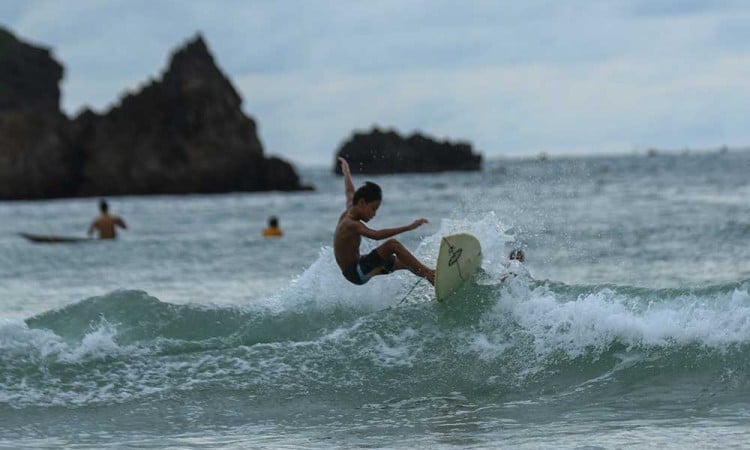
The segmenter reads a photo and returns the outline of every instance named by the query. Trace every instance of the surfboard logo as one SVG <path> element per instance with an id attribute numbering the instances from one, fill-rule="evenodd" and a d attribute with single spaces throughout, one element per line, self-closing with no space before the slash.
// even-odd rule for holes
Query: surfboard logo
<path id="1" fill-rule="evenodd" d="M 464 250 L 460 248 L 456 249 L 450 245 L 449 249 L 450 257 L 449 262 L 449 266 L 452 266 L 458 263 L 463 251 Z"/>
<path id="2" fill-rule="evenodd" d="M 458 248 L 453 245 L 449 242 L 447 238 L 442 238 L 446 243 L 448 247 L 449 259 L 448 264 L 448 268 L 457 265 L 458 275 L 461 280 L 465 281 L 466 279 L 462 273 L 461 265 L 459 263 L 463 252 L 463 248 Z"/>

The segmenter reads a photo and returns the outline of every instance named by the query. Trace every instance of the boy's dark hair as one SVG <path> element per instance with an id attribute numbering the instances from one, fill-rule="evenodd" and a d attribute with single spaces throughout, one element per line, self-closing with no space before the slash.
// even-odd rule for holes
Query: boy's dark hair
<path id="1" fill-rule="evenodd" d="M 278 226 L 278 220 L 276 216 L 270 216 L 268 220 L 268 223 L 270 227 L 277 228 Z"/>
<path id="2" fill-rule="evenodd" d="M 354 195 L 352 201 L 355 205 L 360 199 L 364 199 L 368 203 L 382 200 L 382 191 L 379 185 L 369 181 L 367 181 L 364 185 L 357 189 Z"/>
<path id="3" fill-rule="evenodd" d="M 108 205 L 106 201 L 107 200 L 102 199 L 99 203 L 99 207 L 101 212 L 107 212 L 108 210 Z"/>

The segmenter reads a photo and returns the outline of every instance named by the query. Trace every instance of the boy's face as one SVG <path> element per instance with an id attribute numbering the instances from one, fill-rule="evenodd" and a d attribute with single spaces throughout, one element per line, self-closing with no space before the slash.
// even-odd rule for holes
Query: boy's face
<path id="1" fill-rule="evenodd" d="M 358 206 L 360 206 L 361 218 L 364 222 L 367 222 L 373 218 L 376 214 L 379 207 L 381 203 L 381 200 L 376 200 L 371 202 L 367 202 L 363 199 L 359 199 Z"/>

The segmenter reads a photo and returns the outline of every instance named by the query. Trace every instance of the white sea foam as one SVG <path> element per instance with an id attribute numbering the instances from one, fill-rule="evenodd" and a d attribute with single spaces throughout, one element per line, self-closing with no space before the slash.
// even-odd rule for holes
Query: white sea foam
<path id="1" fill-rule="evenodd" d="M 410 345 L 410 341 L 414 341 L 418 339 L 418 333 L 411 328 L 407 328 L 397 334 L 391 333 L 385 334 L 377 333 L 373 333 L 372 337 L 376 343 L 372 348 L 370 355 L 374 359 L 377 364 L 387 366 L 411 366 L 419 353 L 420 345 Z"/>
<path id="2" fill-rule="evenodd" d="M 573 358 L 590 349 L 604 350 L 615 341 L 630 347 L 639 346 L 663 346 L 696 344 L 721 349 L 733 344 L 750 344 L 750 297 L 747 290 L 737 289 L 729 293 L 719 293 L 706 296 L 688 293 L 669 299 L 658 299 L 658 291 L 649 291 L 651 298 L 642 298 L 607 288 L 593 289 L 574 298 L 556 292 L 546 285 L 537 286 L 514 281 L 502 290 L 502 299 L 495 306 L 494 313 L 500 316 L 509 315 L 527 333 L 533 337 L 535 350 L 538 356 L 543 357 L 561 349 Z"/>
<path id="3" fill-rule="evenodd" d="M 335 261 L 331 247 L 323 247 L 316 260 L 277 297 L 268 301 L 275 310 L 295 308 L 305 304 L 317 308 L 328 308 L 341 305 L 345 305 L 372 310 L 379 310 L 397 303 L 419 279 L 406 271 L 400 271 L 390 275 L 375 277 L 363 286 L 355 286 L 345 279 Z"/>
<path id="4" fill-rule="evenodd" d="M 127 349 L 123 348 L 115 342 L 117 331 L 116 327 L 105 320 L 101 319 L 99 324 L 91 328 L 90 332 L 86 333 L 79 345 L 71 347 L 70 351 L 62 353 L 60 359 L 67 362 L 75 362 L 93 359 L 100 359 L 109 356 L 114 356 L 120 354 L 124 350 L 130 352 L 132 348 Z"/>
<path id="5" fill-rule="evenodd" d="M 49 356 L 64 353 L 68 348 L 61 338 L 49 330 L 39 329 L 30 329 L 23 320 L 0 319 L 0 354 L 6 357 L 26 356 L 32 360 L 43 359 Z"/>
<path id="6" fill-rule="evenodd" d="M 117 328 L 103 319 L 87 333 L 83 337 L 80 342 L 69 342 L 50 330 L 30 328 L 24 321 L 3 319 L 0 322 L 0 350 L 5 358 L 16 358 L 20 356 L 28 363 L 43 363 L 47 361 L 55 361 L 65 363 L 78 363 L 86 361 L 124 354 L 132 355 L 144 351 L 132 346 L 122 346 L 116 343 Z"/>

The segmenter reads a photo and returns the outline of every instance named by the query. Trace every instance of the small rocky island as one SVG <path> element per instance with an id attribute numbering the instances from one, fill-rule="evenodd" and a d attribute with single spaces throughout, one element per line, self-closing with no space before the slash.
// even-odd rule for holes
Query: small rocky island
<path id="1" fill-rule="evenodd" d="M 87 109 L 71 121 L 59 108 L 59 83 L 63 75 L 63 67 L 51 57 L 49 50 L 22 42 L 0 27 L 0 199 L 29 199 L 78 196 L 213 193 L 237 191 L 294 190 L 309 189 L 301 184 L 295 169 L 285 160 L 265 156 L 257 134 L 255 121 L 241 111 L 241 97 L 217 66 L 202 37 L 198 35 L 174 53 L 161 79 L 152 81 L 135 93 L 126 96 L 114 107 L 101 115 Z"/>
<path id="2" fill-rule="evenodd" d="M 465 142 L 438 141 L 416 132 L 405 139 L 393 130 L 383 131 L 376 127 L 370 133 L 356 133 L 340 147 L 335 156 L 346 158 L 349 163 L 352 173 L 373 174 L 383 174 L 417 172 L 472 171 L 481 170 L 482 156 L 473 152 L 471 143 Z M 337 160 L 334 164 L 334 174 L 342 174 Z"/>

